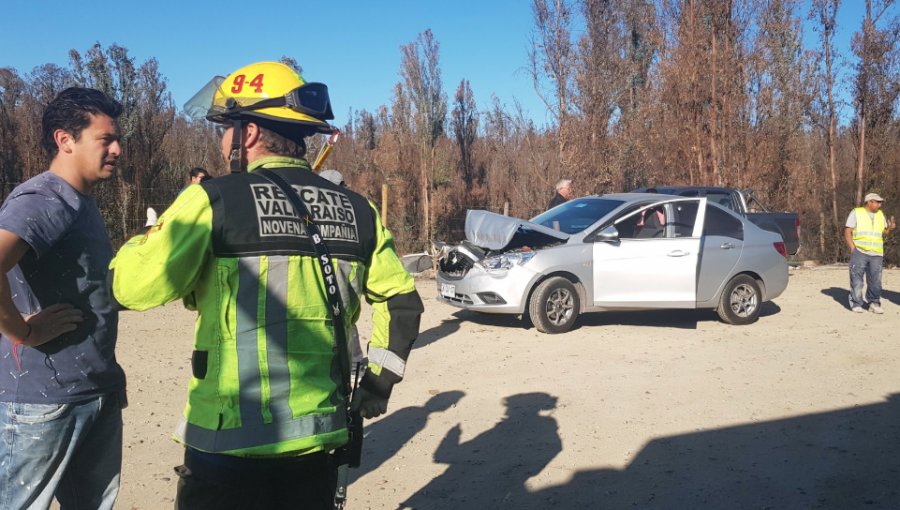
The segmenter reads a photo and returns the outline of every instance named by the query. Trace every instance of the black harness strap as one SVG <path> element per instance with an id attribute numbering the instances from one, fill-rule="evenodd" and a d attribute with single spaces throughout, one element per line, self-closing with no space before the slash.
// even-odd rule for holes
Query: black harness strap
<path id="1" fill-rule="evenodd" d="M 304 222 L 308 234 L 314 245 L 324 281 L 326 293 L 328 297 L 342 379 L 339 387 L 347 405 L 348 430 L 350 437 L 349 443 L 337 451 L 338 471 L 338 480 L 334 503 L 336 508 L 343 508 L 346 498 L 346 489 L 348 481 L 347 467 L 359 467 L 359 451 L 350 451 L 350 447 L 361 449 L 362 429 L 361 417 L 350 412 L 351 390 L 349 369 L 350 365 L 350 357 L 344 324 L 344 308 L 337 282 L 337 274 L 334 269 L 328 249 L 315 222 L 308 209 L 298 194 L 282 177 L 267 169 L 261 169 L 254 172 L 278 187 L 290 201 L 300 219 Z"/>
<path id="2" fill-rule="evenodd" d="M 244 147 L 242 141 L 243 121 L 239 118 L 237 118 L 232 121 L 233 130 L 232 135 L 231 147 L 229 155 L 229 164 L 231 173 L 238 173 L 243 171 L 244 151 Z"/>

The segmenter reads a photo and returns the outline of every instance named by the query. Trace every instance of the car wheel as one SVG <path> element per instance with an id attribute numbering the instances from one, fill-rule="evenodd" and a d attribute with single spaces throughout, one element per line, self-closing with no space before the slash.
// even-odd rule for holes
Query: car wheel
<path id="1" fill-rule="evenodd" d="M 761 306 L 761 292 L 758 284 L 754 278 L 746 275 L 738 275 L 728 282 L 722 294 L 717 311 L 718 315 L 724 322 L 735 325 L 743 325 L 750 324 L 758 320 Z"/>
<path id="2" fill-rule="evenodd" d="M 569 331 L 573 326 L 580 311 L 580 299 L 576 288 L 570 281 L 562 277 L 552 277 L 540 283 L 533 292 L 529 305 L 529 314 L 532 322 L 538 331 L 551 334 L 563 333 Z"/>

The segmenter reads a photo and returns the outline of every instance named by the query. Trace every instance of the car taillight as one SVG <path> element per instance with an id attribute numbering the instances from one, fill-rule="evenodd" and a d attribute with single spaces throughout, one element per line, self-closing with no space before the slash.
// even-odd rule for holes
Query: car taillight
<path id="1" fill-rule="evenodd" d="M 800 232 L 801 222 L 799 216 L 795 219 L 795 227 L 797 235 L 798 241 L 800 238 Z"/>
<path id="2" fill-rule="evenodd" d="M 785 244 L 784 242 L 774 242 L 773 245 L 776 251 L 780 254 L 786 258 L 788 257 Z"/>

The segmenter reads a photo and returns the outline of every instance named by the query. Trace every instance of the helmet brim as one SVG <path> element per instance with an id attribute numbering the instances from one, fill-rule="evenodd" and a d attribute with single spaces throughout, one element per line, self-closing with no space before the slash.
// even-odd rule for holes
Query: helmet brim
<path id="1" fill-rule="evenodd" d="M 292 124 L 312 128 L 314 132 L 325 134 L 330 134 L 334 132 L 334 127 L 328 123 L 315 118 L 295 111 L 288 108 L 278 107 L 256 110 L 246 111 L 241 114 L 242 117 L 251 119 L 255 117 L 271 122 Z"/>

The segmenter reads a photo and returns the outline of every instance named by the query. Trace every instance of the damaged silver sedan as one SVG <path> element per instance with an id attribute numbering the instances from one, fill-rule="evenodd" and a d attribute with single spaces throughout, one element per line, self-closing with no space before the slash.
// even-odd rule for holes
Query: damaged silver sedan
<path id="1" fill-rule="evenodd" d="M 523 315 L 544 333 L 562 333 L 571 329 L 580 313 L 610 310 L 681 309 L 715 309 L 722 320 L 731 324 L 747 324 L 757 321 L 762 303 L 774 299 L 785 290 L 788 280 L 787 254 L 781 236 L 763 229 L 704 197 L 684 198 L 658 194 L 630 193 L 579 198 L 565 203 L 527 221 L 479 210 L 468 211 L 465 229 L 467 239 L 457 246 L 445 246 L 438 262 L 437 287 L 439 300 L 458 307 L 481 312 Z"/>

